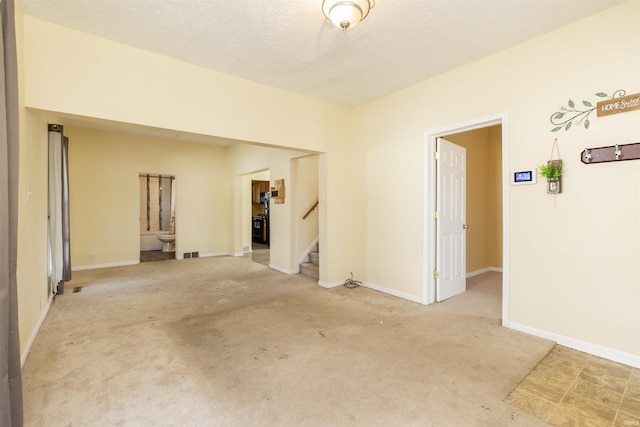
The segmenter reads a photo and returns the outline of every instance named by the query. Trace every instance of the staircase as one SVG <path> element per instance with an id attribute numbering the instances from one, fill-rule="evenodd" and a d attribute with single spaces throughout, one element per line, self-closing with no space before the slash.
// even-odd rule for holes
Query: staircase
<path id="1" fill-rule="evenodd" d="M 307 262 L 302 262 L 300 265 L 300 273 L 319 280 L 319 258 L 318 245 L 316 245 L 308 255 Z"/>

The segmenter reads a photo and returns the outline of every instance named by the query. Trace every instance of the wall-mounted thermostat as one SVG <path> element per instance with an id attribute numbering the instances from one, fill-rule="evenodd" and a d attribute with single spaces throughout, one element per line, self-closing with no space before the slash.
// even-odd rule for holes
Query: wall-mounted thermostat
<path id="1" fill-rule="evenodd" d="M 511 185 L 517 185 L 536 184 L 537 180 L 537 168 L 530 169 L 516 170 L 511 171 Z"/>

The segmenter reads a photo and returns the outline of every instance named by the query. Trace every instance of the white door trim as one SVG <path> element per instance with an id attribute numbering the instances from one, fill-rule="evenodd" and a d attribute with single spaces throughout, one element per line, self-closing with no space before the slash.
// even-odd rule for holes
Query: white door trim
<path id="1" fill-rule="evenodd" d="M 502 125 L 502 201 L 503 223 L 502 231 L 503 249 L 502 326 L 509 327 L 509 181 L 508 165 L 509 161 L 508 150 L 509 146 L 508 139 L 508 114 L 504 112 L 489 116 L 435 129 L 425 132 L 424 149 L 424 181 L 425 195 L 424 199 L 423 250 L 423 304 L 430 304 L 435 302 L 435 295 L 436 286 L 433 274 L 435 267 L 435 252 L 432 247 L 435 240 L 435 226 L 433 215 L 436 206 L 435 165 L 433 155 L 438 137 L 445 137 L 451 134 L 498 125 Z"/>

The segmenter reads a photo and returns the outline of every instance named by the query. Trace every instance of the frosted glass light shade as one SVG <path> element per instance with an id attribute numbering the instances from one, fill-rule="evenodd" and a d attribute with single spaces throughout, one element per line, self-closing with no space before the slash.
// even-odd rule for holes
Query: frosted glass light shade
<path id="1" fill-rule="evenodd" d="M 322 4 L 323 13 L 333 24 L 344 31 L 355 26 L 367 16 L 371 8 L 373 8 L 375 4 L 375 0 L 324 0 Z"/>

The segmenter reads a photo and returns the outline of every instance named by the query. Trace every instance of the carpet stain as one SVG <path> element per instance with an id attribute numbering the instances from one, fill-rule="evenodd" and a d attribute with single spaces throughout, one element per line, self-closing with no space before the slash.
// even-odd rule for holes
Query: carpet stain
<path id="1" fill-rule="evenodd" d="M 222 425 L 226 426 L 413 425 L 545 426 L 545 422 L 503 400 L 505 392 L 513 389 L 550 350 L 553 343 L 498 326 L 501 307 L 497 299 L 488 311 L 483 294 L 473 294 L 481 285 L 467 291 L 460 300 L 425 306 L 361 287 L 354 290 L 339 287 L 328 290 L 299 275 L 285 275 L 252 262 L 248 257 L 211 257 L 74 272 L 73 286 L 83 286 L 82 296 L 60 297 L 50 309 L 23 368 L 25 426 L 112 425 Z M 488 285 L 499 294 L 501 276 L 489 273 L 497 278 Z"/>

